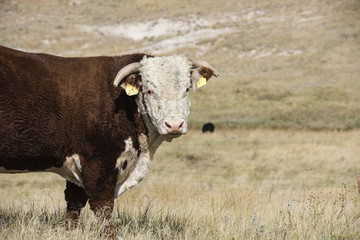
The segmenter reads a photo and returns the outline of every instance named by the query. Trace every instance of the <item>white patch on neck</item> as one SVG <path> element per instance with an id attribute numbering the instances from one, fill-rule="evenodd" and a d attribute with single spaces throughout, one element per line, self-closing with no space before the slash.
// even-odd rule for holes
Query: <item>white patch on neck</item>
<path id="1" fill-rule="evenodd" d="M 79 155 L 76 153 L 69 157 L 66 157 L 66 160 L 61 168 L 57 168 L 53 167 L 45 170 L 47 172 L 51 172 L 59 174 L 61 176 L 67 180 L 81 187 L 83 187 L 83 185 L 81 175 L 82 168 L 81 166 L 80 159 Z"/>
<path id="2" fill-rule="evenodd" d="M 128 190 L 139 184 L 145 177 L 149 170 L 152 160 L 155 151 L 159 144 L 156 146 L 148 146 L 148 137 L 144 134 L 140 134 L 138 141 L 140 145 L 140 154 L 138 158 L 138 151 L 133 148 L 131 138 L 125 140 L 126 145 L 125 150 L 120 156 L 117 161 L 116 167 L 119 169 L 118 178 L 114 194 L 115 198 L 118 197 Z M 125 169 L 121 169 L 125 160 L 128 161 L 127 165 Z"/>
<path id="3" fill-rule="evenodd" d="M 125 149 L 118 158 L 116 162 L 116 166 L 115 166 L 118 170 L 118 176 L 116 186 L 117 187 L 126 181 L 130 173 L 136 166 L 137 161 L 138 157 L 138 151 L 133 147 L 133 143 L 131 137 L 128 138 L 128 139 L 124 141 L 125 143 Z"/>

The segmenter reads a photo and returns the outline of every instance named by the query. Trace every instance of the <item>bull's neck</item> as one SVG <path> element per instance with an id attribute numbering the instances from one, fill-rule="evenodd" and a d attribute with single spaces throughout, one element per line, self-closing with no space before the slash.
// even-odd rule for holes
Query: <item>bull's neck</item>
<path id="1" fill-rule="evenodd" d="M 162 142 L 166 140 L 163 136 L 159 134 L 157 129 L 153 125 L 149 117 L 146 113 L 140 113 L 141 116 L 143 120 L 148 131 L 147 132 L 147 140 L 149 148 L 151 158 L 153 158 L 154 155 L 159 146 L 163 143 Z"/>
<path id="2" fill-rule="evenodd" d="M 151 159 L 152 159 L 157 149 L 162 143 L 166 139 L 161 135 L 159 133 L 157 129 L 153 124 L 151 121 L 143 99 L 144 99 L 143 95 L 139 94 L 136 100 L 136 101 L 138 108 L 138 112 L 141 118 L 144 123 L 147 130 L 147 140 L 149 148 Z"/>

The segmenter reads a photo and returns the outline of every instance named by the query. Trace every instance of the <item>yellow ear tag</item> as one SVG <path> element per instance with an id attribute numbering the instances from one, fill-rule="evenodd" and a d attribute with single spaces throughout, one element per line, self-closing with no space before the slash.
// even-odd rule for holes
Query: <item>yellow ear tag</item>
<path id="1" fill-rule="evenodd" d="M 130 96 L 137 95 L 138 93 L 138 89 L 134 86 L 128 83 L 127 82 L 126 88 L 125 90 L 128 96 Z"/>
<path id="2" fill-rule="evenodd" d="M 200 88 L 207 84 L 207 82 L 206 77 L 205 79 L 202 75 L 199 80 L 197 82 L 197 88 Z"/>

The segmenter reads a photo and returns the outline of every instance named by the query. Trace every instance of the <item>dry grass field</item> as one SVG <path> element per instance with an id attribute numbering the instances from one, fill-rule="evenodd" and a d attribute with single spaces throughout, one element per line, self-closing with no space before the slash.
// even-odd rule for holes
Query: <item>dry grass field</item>
<path id="1" fill-rule="evenodd" d="M 180 54 L 207 61 L 218 69 L 220 77 L 192 94 L 192 107 L 189 121 L 190 129 L 187 135 L 161 146 L 156 155 L 147 178 L 137 187 L 117 199 L 113 217 L 118 236 L 126 239 L 360 239 L 360 198 L 356 184 L 356 175 L 360 173 L 360 0 L 334 1 L 330 0 L 306 1 L 275 0 L 271 1 L 231 0 L 226 1 L 150 0 L 119 1 L 113 0 L 0 0 L 0 44 L 23 50 L 69 56 L 116 55 L 140 51 L 161 55 Z M 54 174 L 33 173 L 14 175 L 0 175 L 0 239 L 101 239 L 101 226 L 87 206 L 81 217 L 82 225 L 74 231 L 64 232 L 65 204 L 63 193 L 65 181 Z M 216 128 L 214 134 L 201 134 L 200 127 L 207 121 L 215 122 Z"/>
<path id="2" fill-rule="evenodd" d="M 356 184 L 356 175 L 360 170 L 359 164 L 360 148 L 360 134 L 359 130 L 348 132 L 321 132 L 282 130 L 257 130 L 219 131 L 213 134 L 203 134 L 194 131 L 183 137 L 161 146 L 155 157 L 150 173 L 144 182 L 118 199 L 113 216 L 118 235 L 126 239 L 358 239 L 360 235 L 360 199 Z M 82 215 L 82 226 L 71 232 L 64 232 L 65 203 L 63 194 L 64 180 L 53 174 L 33 174 L 0 175 L 0 231 L 4 239 L 96 239 L 100 238 L 101 223 L 96 222 L 92 213 L 87 207 Z"/>

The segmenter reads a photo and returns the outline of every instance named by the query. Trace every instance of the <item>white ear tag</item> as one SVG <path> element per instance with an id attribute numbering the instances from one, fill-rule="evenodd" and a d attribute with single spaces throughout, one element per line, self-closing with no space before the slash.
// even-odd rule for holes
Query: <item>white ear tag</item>
<path id="1" fill-rule="evenodd" d="M 126 84 L 126 88 L 125 90 L 128 96 L 130 96 L 137 95 L 138 93 L 138 89 L 134 86 L 128 83 Z"/>
<path id="2" fill-rule="evenodd" d="M 197 82 L 197 88 L 200 88 L 207 84 L 207 82 L 206 77 L 205 79 L 202 75 L 199 80 Z"/>

